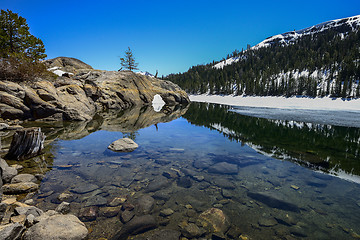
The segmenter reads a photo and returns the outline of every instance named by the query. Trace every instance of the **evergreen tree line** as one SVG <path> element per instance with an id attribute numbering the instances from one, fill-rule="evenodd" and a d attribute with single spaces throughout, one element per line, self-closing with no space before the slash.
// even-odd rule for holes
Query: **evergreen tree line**
<path id="1" fill-rule="evenodd" d="M 298 95 L 314 97 L 319 96 L 344 97 L 360 97 L 360 31 L 351 31 L 345 35 L 339 33 L 339 29 L 331 29 L 320 33 L 304 36 L 296 40 L 292 44 L 286 45 L 279 43 L 273 43 L 269 46 L 256 49 L 250 49 L 239 51 L 235 51 L 227 57 L 238 57 L 240 61 L 217 69 L 213 67 L 216 62 L 205 65 L 192 66 L 187 72 L 176 74 L 169 74 L 165 78 L 177 84 L 190 94 L 201 94 L 205 93 L 216 94 L 252 95 L 265 96 L 291 96 Z M 307 71 L 308 74 L 298 75 L 293 73 Z M 318 70 L 321 75 L 311 74 Z"/>

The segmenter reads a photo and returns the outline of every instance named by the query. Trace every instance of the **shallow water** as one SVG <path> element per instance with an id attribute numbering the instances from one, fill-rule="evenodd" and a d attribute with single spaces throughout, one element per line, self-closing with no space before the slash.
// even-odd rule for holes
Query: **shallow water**
<path id="1" fill-rule="evenodd" d="M 220 208 L 226 215 L 232 228 L 225 234 L 228 239 L 237 239 L 240 234 L 251 239 L 351 239 L 358 238 L 360 233 L 360 185 L 356 183 L 359 173 L 359 128 L 337 127 L 330 125 L 310 124 L 272 120 L 246 116 L 231 112 L 229 108 L 217 105 L 193 103 L 182 117 L 178 118 L 184 111 L 173 114 L 155 113 L 147 108 L 117 115 L 112 114 L 99 117 L 95 122 L 43 127 L 49 142 L 46 155 L 29 162 L 33 170 L 46 173 L 39 192 L 32 196 L 41 209 L 54 209 L 60 202 L 57 197 L 62 193 L 71 193 L 71 212 L 77 215 L 86 207 L 97 206 L 99 212 L 96 220 L 85 222 L 90 231 L 89 239 L 110 238 L 122 225 L 118 215 L 109 217 L 105 209 L 114 198 L 123 197 L 135 205 L 141 196 L 153 196 L 156 205 L 146 211 L 157 217 L 161 225 L 158 229 L 171 229 L 180 230 L 179 225 L 182 221 L 195 222 L 199 214 L 212 207 Z M 134 139 L 140 147 L 131 153 L 116 153 L 107 149 L 108 144 L 124 136 Z M 171 207 L 174 213 L 168 217 L 159 216 L 160 211 Z M 229 169 L 218 167 L 225 164 Z M 211 237 L 205 233 L 202 237 Z M 341 178 L 353 179 L 348 181 Z"/>

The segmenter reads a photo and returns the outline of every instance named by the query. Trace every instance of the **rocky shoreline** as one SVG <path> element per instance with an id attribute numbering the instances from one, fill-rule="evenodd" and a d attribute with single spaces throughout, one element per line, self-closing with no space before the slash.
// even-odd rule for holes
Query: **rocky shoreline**
<path id="1" fill-rule="evenodd" d="M 136 121 L 132 127 L 141 127 L 156 123 L 164 116 L 171 116 L 177 111 L 175 105 L 187 105 L 190 101 L 186 93 L 173 83 L 127 71 L 106 71 L 94 70 L 88 65 L 76 59 L 62 57 L 45 61 L 49 69 L 60 76 L 55 79 L 38 79 L 31 82 L 20 82 L 0 81 L 0 136 L 7 137 L 8 132 L 23 128 L 21 125 L 29 120 L 56 121 L 61 121 L 65 120 L 91 122 L 96 114 L 100 114 L 104 122 L 109 121 L 103 113 L 105 111 L 120 111 L 131 108 L 128 119 Z M 40 184 L 45 175 L 41 173 L 34 174 L 20 173 L 24 167 L 19 164 L 8 165 L 7 161 L 0 157 L 0 239 L 85 239 L 89 231 L 82 221 L 88 221 L 92 219 L 92 214 L 98 210 L 91 208 L 80 209 L 79 218 L 70 213 L 70 204 L 66 200 L 71 199 L 72 193 L 63 193 L 58 196 L 59 205 L 53 210 L 44 211 L 36 207 L 32 196 L 38 192 Z M 150 215 L 138 216 L 131 220 L 134 216 L 130 204 L 123 199 L 113 199 L 104 215 L 117 215 L 122 210 L 121 218 L 124 223 L 128 222 L 114 239 L 122 239 L 126 236 L 159 226 Z M 160 96 L 166 105 L 161 112 L 154 114 L 152 110 L 150 114 L 142 120 L 136 110 L 146 105 L 150 105 L 156 95 Z M 0 154 L 5 152 L 1 145 L 0 140 Z M 115 119 L 117 114 L 114 112 Z"/>
<path id="2" fill-rule="evenodd" d="M 58 58 L 54 60 L 47 60 L 48 67 L 54 71 L 61 71 L 62 75 L 55 79 L 39 79 L 32 81 L 19 83 L 7 81 L 0 81 L 0 115 L 2 119 L 57 120 L 90 120 L 98 112 L 111 109 L 118 110 L 122 110 L 141 105 L 151 104 L 155 95 L 160 95 L 163 100 L 167 105 L 188 104 L 190 101 L 186 93 L 176 85 L 171 82 L 162 80 L 128 71 L 107 71 L 95 70 L 86 64 L 79 64 L 79 60 L 68 58 Z"/>
<path id="3" fill-rule="evenodd" d="M 1 201 L 0 206 L 0 238 L 3 239 L 62 239 L 83 239 L 87 236 L 88 231 L 84 224 L 75 215 L 69 214 L 70 208 L 70 204 L 66 202 L 62 202 L 55 210 L 50 210 L 45 212 L 34 206 L 34 202 L 31 198 L 32 194 L 39 189 L 39 185 L 44 176 L 43 174 L 18 174 L 18 170 L 21 171 L 23 166 L 17 164 L 9 166 L 5 160 L 0 157 L 0 162 L 1 192 L 0 197 Z M 23 199 L 18 201 L 18 198 Z"/>

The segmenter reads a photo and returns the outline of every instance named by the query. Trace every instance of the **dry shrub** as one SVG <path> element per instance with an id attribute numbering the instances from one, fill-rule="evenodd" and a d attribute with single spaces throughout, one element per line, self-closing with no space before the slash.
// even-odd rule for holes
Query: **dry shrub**
<path id="1" fill-rule="evenodd" d="M 21 58 L 10 57 L 8 58 L 0 58 L 0 80 L 6 80 L 16 82 L 22 82 L 33 81 L 40 78 L 45 79 L 54 79 L 58 76 L 47 70 L 45 64 L 38 61 L 31 61 L 27 59 Z"/>

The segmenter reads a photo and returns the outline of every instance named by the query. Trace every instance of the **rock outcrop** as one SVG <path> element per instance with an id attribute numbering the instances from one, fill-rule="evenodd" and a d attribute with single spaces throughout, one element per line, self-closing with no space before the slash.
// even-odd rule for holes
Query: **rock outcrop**
<path id="1" fill-rule="evenodd" d="M 189 99 L 186 93 L 173 83 L 142 75 L 129 71 L 106 71 L 94 70 L 86 64 L 78 60 L 69 58 L 58 58 L 46 61 L 50 68 L 69 72 L 73 75 L 59 77 L 55 80 L 46 80 L 42 79 L 31 82 L 23 83 L 17 83 L 6 81 L 0 81 L 0 110 L 1 118 L 6 119 L 33 119 L 56 120 L 90 120 L 97 112 L 109 109 L 122 110 L 146 104 L 151 104 L 153 99 L 156 94 L 160 95 L 167 105 L 184 104 L 189 103 Z"/>

